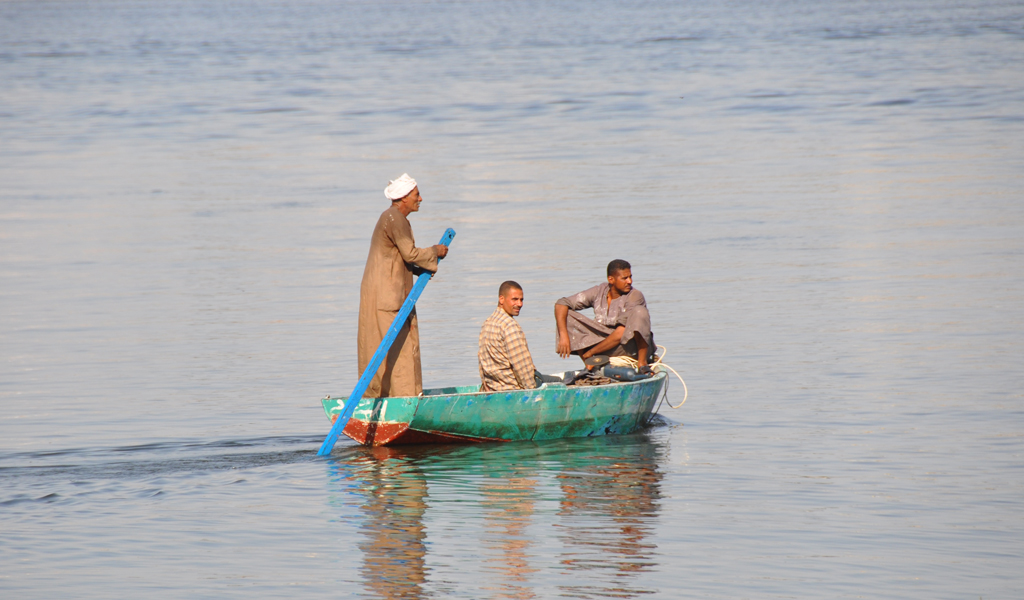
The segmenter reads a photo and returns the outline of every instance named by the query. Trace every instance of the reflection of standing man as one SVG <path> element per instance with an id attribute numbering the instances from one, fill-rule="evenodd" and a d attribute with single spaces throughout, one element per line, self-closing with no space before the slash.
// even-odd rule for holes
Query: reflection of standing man
<path id="1" fill-rule="evenodd" d="M 410 455 L 400 450 L 386 447 L 375 447 L 348 460 L 343 465 L 335 462 L 331 470 L 342 477 L 331 478 L 338 492 L 334 497 L 346 497 L 353 493 L 359 497 L 357 502 L 365 523 L 359 530 L 363 537 L 358 543 L 363 558 L 361 570 L 365 593 L 359 597 L 378 598 L 385 600 L 416 599 L 425 598 L 423 587 L 426 583 L 427 532 L 424 523 L 427 493 L 427 478 Z M 355 596 L 356 592 L 350 591 L 348 595 Z"/>
<path id="2" fill-rule="evenodd" d="M 369 252 L 361 283 L 358 328 L 358 372 L 361 377 L 413 286 L 413 273 L 421 271 L 437 272 L 438 260 L 445 257 L 448 249 L 443 244 L 421 249 L 416 247 L 408 215 L 418 211 L 422 200 L 415 180 L 405 174 L 391 182 L 385 190 L 385 195 L 393 204 L 381 214 L 372 235 Z M 390 349 L 386 358 L 365 392 L 365 398 L 415 396 L 422 392 L 422 380 L 417 317 L 414 308 Z"/>

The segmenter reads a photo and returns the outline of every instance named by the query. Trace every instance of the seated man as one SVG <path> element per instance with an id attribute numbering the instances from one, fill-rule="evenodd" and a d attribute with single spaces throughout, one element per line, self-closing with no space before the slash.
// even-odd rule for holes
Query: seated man
<path id="1" fill-rule="evenodd" d="M 579 355 L 584 361 L 595 355 L 616 356 L 629 356 L 637 360 L 639 366 L 644 367 L 653 359 L 656 348 L 651 330 L 650 317 L 643 294 L 632 286 L 631 265 L 624 260 L 616 259 L 609 263 L 607 269 L 607 282 L 568 297 L 561 298 L 555 304 L 555 314 L 557 330 L 556 352 L 565 359 L 571 354 Z M 595 317 L 591 319 L 577 312 L 586 308 L 593 308 Z"/>
<path id="2" fill-rule="evenodd" d="M 498 305 L 494 312 L 483 324 L 479 339 L 479 369 L 482 382 L 481 391 L 497 391 L 534 388 L 538 385 L 535 380 L 535 369 L 523 331 L 513 317 L 518 316 L 522 306 L 524 297 L 522 287 L 514 281 L 504 281 L 499 288 Z"/>

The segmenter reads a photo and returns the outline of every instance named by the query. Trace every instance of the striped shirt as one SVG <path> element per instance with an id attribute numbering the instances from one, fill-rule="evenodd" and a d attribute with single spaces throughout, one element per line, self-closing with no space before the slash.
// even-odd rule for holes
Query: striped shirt
<path id="1" fill-rule="evenodd" d="M 479 340 L 479 369 L 482 382 L 481 391 L 498 391 L 535 388 L 534 367 L 524 334 L 517 322 L 499 306 L 483 324 Z"/>

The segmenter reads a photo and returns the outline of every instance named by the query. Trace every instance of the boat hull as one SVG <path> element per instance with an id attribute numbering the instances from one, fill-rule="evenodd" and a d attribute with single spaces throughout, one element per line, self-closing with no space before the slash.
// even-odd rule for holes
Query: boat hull
<path id="1" fill-rule="evenodd" d="M 648 379 L 597 386 L 570 386 L 548 383 L 536 389 L 499 392 L 479 392 L 475 385 L 425 390 L 422 396 L 395 398 L 362 398 L 342 433 L 359 443 L 370 446 L 442 443 L 473 443 L 489 441 L 526 441 L 632 433 L 647 425 L 667 377 L 664 372 Z M 322 401 L 327 416 L 334 423 L 344 404 L 346 398 L 328 397 Z"/>

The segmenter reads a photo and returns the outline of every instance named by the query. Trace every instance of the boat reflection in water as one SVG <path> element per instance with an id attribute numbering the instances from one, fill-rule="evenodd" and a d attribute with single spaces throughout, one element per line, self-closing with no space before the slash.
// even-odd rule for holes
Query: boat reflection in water
<path id="1" fill-rule="evenodd" d="M 549 441 L 444 446 L 352 447 L 328 459 L 335 506 L 360 516 L 361 575 L 366 594 L 375 598 L 414 599 L 454 592 L 489 598 L 590 597 L 594 596 L 635 597 L 658 591 L 643 587 L 642 573 L 659 565 L 659 555 L 651 539 L 660 519 L 659 503 L 662 475 L 657 466 L 665 457 L 665 446 L 646 433 L 632 435 Z M 338 540 L 343 549 L 349 540 Z"/>
<path id="2" fill-rule="evenodd" d="M 640 573 L 656 566 L 656 545 L 649 541 L 658 522 L 661 474 L 657 469 L 657 448 L 652 444 L 639 443 L 630 448 L 632 454 L 610 453 L 558 475 L 563 495 L 560 512 L 561 537 L 567 549 L 562 560 L 567 570 L 579 574 L 573 581 L 583 582 L 560 586 L 564 594 L 573 597 L 611 596 L 618 597 L 631 597 L 653 591 L 633 587 Z M 610 584 L 592 582 L 590 571 L 608 572 L 610 567 L 613 575 Z"/>

